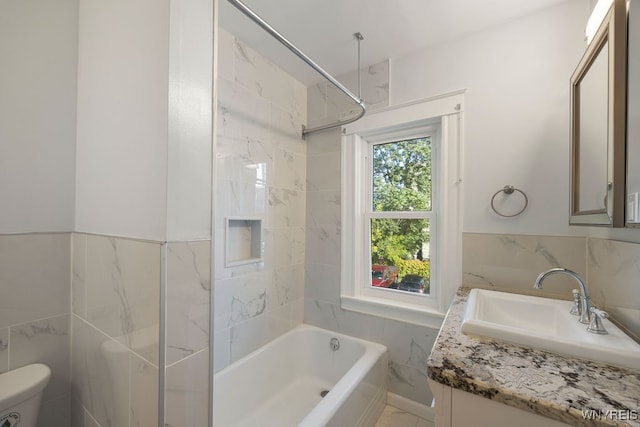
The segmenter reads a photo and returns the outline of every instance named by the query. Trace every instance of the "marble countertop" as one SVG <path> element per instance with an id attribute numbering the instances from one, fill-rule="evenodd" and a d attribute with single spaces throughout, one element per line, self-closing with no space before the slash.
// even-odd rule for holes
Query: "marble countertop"
<path id="1" fill-rule="evenodd" d="M 428 377 L 439 383 L 575 426 L 640 426 L 640 373 L 599 363 L 587 361 L 481 337 L 464 335 L 460 330 L 465 306 L 470 289 L 460 288 L 449 310 L 427 363 Z M 604 415 L 593 419 L 585 419 L 582 411 L 589 411 Z M 605 411 L 614 411 L 618 418 L 626 417 L 632 420 L 620 420 L 611 415 L 605 416 Z"/>

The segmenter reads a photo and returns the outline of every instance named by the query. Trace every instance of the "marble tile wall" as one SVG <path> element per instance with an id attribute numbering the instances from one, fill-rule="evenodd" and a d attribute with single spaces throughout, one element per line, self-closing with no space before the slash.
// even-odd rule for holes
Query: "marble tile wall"
<path id="1" fill-rule="evenodd" d="M 194 241 L 192 242 L 171 242 L 167 244 L 166 376 L 165 389 L 165 427 L 206 427 L 208 422 L 209 374 L 209 333 L 211 278 L 211 241 Z"/>
<path id="2" fill-rule="evenodd" d="M 30 234 L 0 235 L 0 373 L 37 362 L 46 364 L 52 371 L 51 379 L 43 394 L 39 427 L 65 427 L 69 425 L 70 409 L 70 282 L 70 233 L 46 234 Z"/>
<path id="3" fill-rule="evenodd" d="M 344 310 L 340 307 L 339 292 L 331 297 L 335 302 L 329 302 L 305 296 L 305 323 L 386 345 L 388 351 L 389 361 L 387 375 L 387 387 L 388 391 L 430 407 L 433 396 L 427 384 L 426 361 L 430 353 L 439 330 L 418 325 L 370 315 Z M 305 288 L 305 293 L 318 283 L 307 276 L 308 281 Z M 335 282 L 330 283 L 330 287 L 339 287 L 339 279 Z"/>
<path id="4" fill-rule="evenodd" d="M 640 244 L 593 238 L 588 238 L 588 278 L 589 290 L 592 299 L 595 304 L 605 309 L 611 316 L 640 341 Z"/>
<path id="5" fill-rule="evenodd" d="M 209 349 L 204 349 L 184 359 L 180 362 L 167 367 L 165 393 L 166 397 L 165 416 L 165 427 L 208 427 L 209 401 Z"/>
<path id="6" fill-rule="evenodd" d="M 141 426 L 156 427 L 158 422 L 159 388 L 159 332 L 161 251 L 165 244 L 167 277 L 166 340 L 165 426 L 206 426 L 208 415 L 208 373 L 211 241 L 177 242 L 162 243 L 75 233 L 72 237 L 72 365 L 72 426 Z M 184 378 L 203 378 L 204 382 L 185 381 Z"/>
<path id="7" fill-rule="evenodd" d="M 343 310 L 340 306 L 341 221 L 340 162 L 340 130 L 331 130 L 308 136 L 307 207 L 306 219 L 307 227 L 304 322 L 310 324 L 383 344 L 388 347 L 389 359 L 387 382 L 388 390 L 404 397 L 427 405 L 431 404 L 432 396 L 426 381 L 426 361 L 438 331 L 433 329 L 394 320 Z"/>
<path id="8" fill-rule="evenodd" d="M 207 349 L 209 345 L 209 318 L 211 283 L 210 277 L 211 263 L 211 241 L 195 241 L 193 242 L 168 242 L 167 278 L 167 302 L 166 361 L 167 365 L 172 365 L 200 351 Z"/>
<path id="9" fill-rule="evenodd" d="M 341 137 L 339 128 L 310 135 L 307 141 L 307 159 L 306 260 L 304 321 L 310 324 L 387 345 L 389 356 L 389 362 L 387 380 L 388 390 L 404 397 L 427 405 L 431 404 L 432 396 L 426 381 L 426 361 L 438 331 L 434 329 L 380 317 L 342 310 L 340 306 L 341 222 Z M 349 104 L 336 102 L 334 91 L 326 89 L 326 84 L 309 87 L 308 110 L 310 126 L 340 115 Z M 370 110 L 388 105 L 388 63 L 385 62 L 363 69 L 363 95 Z M 355 78 L 354 74 L 337 78 L 353 89 Z"/>
<path id="10" fill-rule="evenodd" d="M 500 234 L 463 233 L 463 286 L 492 289 L 567 299 L 571 299 L 571 290 L 578 287 L 576 281 L 564 275 L 552 275 L 545 279 L 542 290 L 534 290 L 533 284 L 538 275 L 548 269 L 558 267 L 569 268 L 587 280 L 587 239 L 582 237 L 545 236 Z"/>
<path id="11" fill-rule="evenodd" d="M 216 372 L 302 322 L 305 245 L 306 142 L 301 138 L 302 125 L 306 123 L 306 90 L 304 86 L 222 28 L 218 43 L 219 51 L 217 153 L 214 276 L 214 368 Z M 263 228 L 261 250 L 263 261 L 227 267 L 225 263 L 225 224 L 227 217 L 261 219 Z"/>
<path id="12" fill-rule="evenodd" d="M 353 116 L 360 112 L 360 108 L 354 105 L 353 101 L 324 79 L 322 82 L 308 88 L 308 116 L 309 128 L 337 121 L 344 118 Z M 387 60 L 379 63 L 361 68 L 360 72 L 362 95 L 368 111 L 372 111 L 389 105 L 389 61 Z M 358 96 L 357 74 L 355 71 L 337 77 L 337 79 L 354 94 Z"/>
<path id="13" fill-rule="evenodd" d="M 77 233 L 72 235 L 71 268 L 71 298 L 72 304 L 71 327 L 72 426 L 96 425 L 102 427 L 119 426 L 156 426 L 158 422 L 159 336 L 160 279 L 161 243 Z"/>

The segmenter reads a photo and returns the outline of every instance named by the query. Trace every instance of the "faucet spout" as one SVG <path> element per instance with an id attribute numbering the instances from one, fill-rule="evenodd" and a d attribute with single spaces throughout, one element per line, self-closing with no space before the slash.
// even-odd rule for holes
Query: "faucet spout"
<path id="1" fill-rule="evenodd" d="M 540 274 L 536 279 L 533 286 L 536 289 L 542 289 L 542 282 L 549 276 L 555 274 L 561 274 L 569 276 L 573 278 L 578 282 L 580 291 L 581 311 L 581 315 L 579 321 L 586 324 L 590 324 L 590 304 L 585 281 L 575 272 L 571 270 L 563 268 L 552 268 Z"/>

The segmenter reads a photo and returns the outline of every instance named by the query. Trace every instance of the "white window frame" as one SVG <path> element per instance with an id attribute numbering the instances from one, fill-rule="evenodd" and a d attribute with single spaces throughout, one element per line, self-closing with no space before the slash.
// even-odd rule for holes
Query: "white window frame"
<path id="1" fill-rule="evenodd" d="M 342 147 L 342 234 L 341 305 L 344 309 L 421 324 L 435 328 L 439 327 L 449 304 L 461 282 L 462 179 L 462 118 L 464 102 L 464 92 L 460 91 L 396 107 L 387 108 L 367 115 L 358 121 L 343 128 Z M 370 255 L 371 181 L 372 177 L 371 146 L 378 143 L 406 140 L 425 135 L 432 135 L 432 214 L 435 223 L 430 222 L 431 246 L 431 291 L 429 295 L 420 295 L 371 287 Z"/>

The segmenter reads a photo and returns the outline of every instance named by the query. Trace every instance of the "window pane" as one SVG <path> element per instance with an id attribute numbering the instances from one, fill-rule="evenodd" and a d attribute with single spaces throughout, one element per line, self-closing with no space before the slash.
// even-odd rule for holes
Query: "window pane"
<path id="1" fill-rule="evenodd" d="M 431 211 L 431 137 L 373 145 L 373 211 Z"/>
<path id="2" fill-rule="evenodd" d="M 428 294 L 430 290 L 429 229 L 429 220 L 421 219 L 371 219 L 371 286 L 396 289 L 401 291 Z"/>

